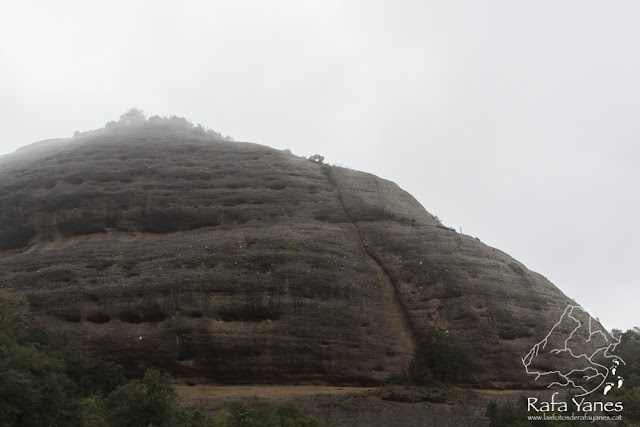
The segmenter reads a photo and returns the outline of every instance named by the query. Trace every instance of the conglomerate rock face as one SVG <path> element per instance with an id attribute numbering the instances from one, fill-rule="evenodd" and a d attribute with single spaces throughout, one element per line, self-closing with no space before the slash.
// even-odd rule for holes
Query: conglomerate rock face
<path id="1" fill-rule="evenodd" d="M 44 141 L 0 158 L 0 286 L 10 292 L 29 296 L 34 320 L 51 329 L 69 331 L 88 354 L 122 363 L 132 375 L 153 366 L 168 370 L 181 379 L 194 382 L 375 384 L 406 367 L 418 338 L 430 328 L 441 328 L 472 355 L 471 383 L 488 387 L 521 387 L 534 384 L 520 360 L 552 328 L 571 301 L 552 284 L 507 255 L 444 226 L 408 194 L 394 184 L 369 174 L 315 163 L 289 153 L 254 144 L 213 140 L 184 130 L 147 123 L 97 131 L 73 139 Z"/>

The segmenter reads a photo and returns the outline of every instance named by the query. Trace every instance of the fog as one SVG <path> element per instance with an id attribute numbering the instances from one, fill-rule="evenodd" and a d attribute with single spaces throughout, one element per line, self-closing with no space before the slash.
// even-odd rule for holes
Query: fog
<path id="1" fill-rule="evenodd" d="M 640 175 L 639 160 L 640 68 L 640 3 L 633 1 L 374 1 L 218 1 L 2 2 L 0 9 L 0 155 L 39 140 L 62 137 L 104 126 L 133 106 L 150 115 L 179 115 L 241 141 L 255 142 L 307 156 L 319 153 L 330 163 L 378 174 L 407 190 L 444 223 L 504 251 L 545 276 L 611 328 L 629 328 L 640 324 L 634 302 L 640 298 L 636 269 L 640 253 L 640 204 L 636 188 Z"/>

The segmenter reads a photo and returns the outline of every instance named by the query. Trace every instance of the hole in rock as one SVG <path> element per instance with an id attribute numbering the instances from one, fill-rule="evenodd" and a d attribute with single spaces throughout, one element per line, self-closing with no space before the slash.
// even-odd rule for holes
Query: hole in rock
<path id="1" fill-rule="evenodd" d="M 125 312 L 121 312 L 119 316 L 120 320 L 124 322 L 129 323 L 137 324 L 142 322 L 142 318 L 139 314 L 132 311 L 123 311 Z"/>
<path id="2" fill-rule="evenodd" d="M 109 316 L 104 313 L 94 313 L 87 316 L 87 321 L 94 323 L 101 324 L 109 322 L 111 320 Z"/>
<path id="3" fill-rule="evenodd" d="M 152 308 L 147 310 L 142 313 L 142 321 L 147 322 L 159 322 L 163 321 L 166 317 L 166 315 L 158 308 Z"/>
<path id="4" fill-rule="evenodd" d="M 267 185 L 267 189 L 268 188 L 275 190 L 282 190 L 288 187 L 287 186 L 285 183 L 277 182 L 272 184 Z"/>
<path id="5" fill-rule="evenodd" d="M 227 322 L 232 322 L 235 320 L 236 320 L 233 315 L 224 314 L 220 317 L 222 321 Z"/>
<path id="6" fill-rule="evenodd" d="M 61 319 L 69 322 L 78 323 L 82 320 L 80 315 L 78 314 L 64 314 L 59 316 Z"/>

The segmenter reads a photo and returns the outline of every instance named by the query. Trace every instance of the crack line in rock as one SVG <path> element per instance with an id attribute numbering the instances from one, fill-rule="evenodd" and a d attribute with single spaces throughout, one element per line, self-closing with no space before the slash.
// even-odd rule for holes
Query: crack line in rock
<path id="1" fill-rule="evenodd" d="M 345 205 L 338 185 L 329 174 L 327 176 L 332 185 L 337 189 L 337 197 L 346 215 L 350 222 L 355 228 L 361 245 L 364 251 L 367 261 L 374 269 L 378 271 L 381 278 L 389 284 L 393 292 L 393 304 L 400 308 L 398 311 L 402 319 L 405 331 L 415 347 L 418 343 L 418 338 L 412 323 L 406 309 L 403 305 L 396 285 L 384 268 L 380 261 L 371 253 L 364 242 L 358 222 L 353 220 Z"/>

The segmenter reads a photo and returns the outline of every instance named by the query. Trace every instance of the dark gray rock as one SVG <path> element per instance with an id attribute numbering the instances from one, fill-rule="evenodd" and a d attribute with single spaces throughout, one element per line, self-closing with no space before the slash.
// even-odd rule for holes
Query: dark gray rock
<path id="1" fill-rule="evenodd" d="M 131 374 L 153 366 L 167 369 L 179 377 L 192 382 L 353 383 L 363 384 L 381 382 L 407 365 L 418 336 L 431 327 L 442 328 L 473 356 L 472 383 L 488 387 L 521 387 L 534 384 L 520 361 L 551 328 L 571 301 L 549 282 L 503 253 L 445 227 L 408 194 L 389 181 L 364 173 L 319 164 L 257 144 L 218 141 L 180 129 L 148 123 L 92 132 L 78 138 L 37 143 L 0 159 L 0 287 L 30 297 L 34 319 L 51 329 L 68 331 L 76 336 L 80 347 L 90 354 L 123 363 Z"/>

